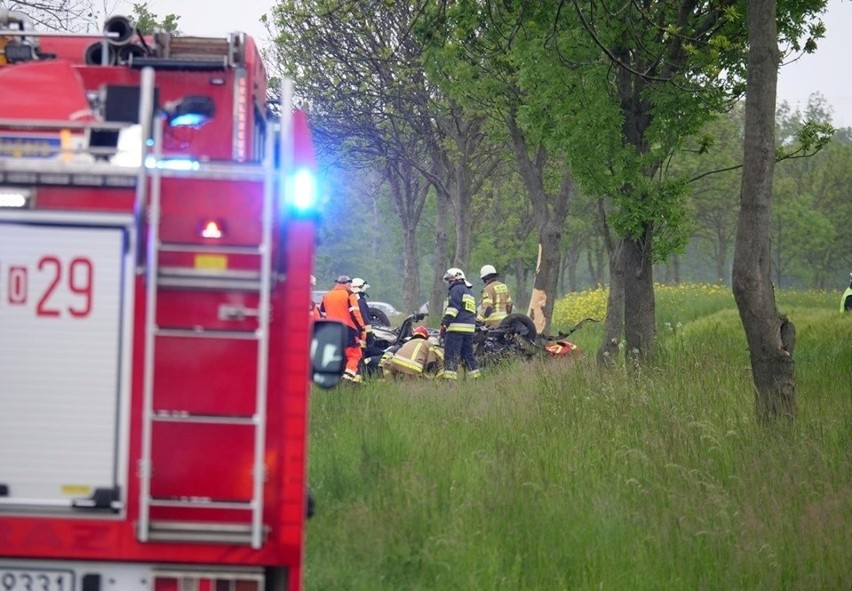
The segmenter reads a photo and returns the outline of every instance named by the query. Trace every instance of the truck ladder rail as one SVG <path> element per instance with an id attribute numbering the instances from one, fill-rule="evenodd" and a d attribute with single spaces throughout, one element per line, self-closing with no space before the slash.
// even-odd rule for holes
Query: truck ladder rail
<path id="1" fill-rule="evenodd" d="M 266 531 L 263 521 L 263 486 L 265 478 L 265 463 L 269 329 L 273 275 L 272 255 L 273 227 L 273 185 L 276 179 L 273 164 L 273 134 L 268 134 L 263 167 L 253 163 L 194 163 L 185 170 L 175 170 L 168 166 L 169 158 L 162 153 L 163 132 L 162 121 L 155 119 L 153 159 L 146 163 L 146 182 L 150 181 L 150 188 L 139 194 L 140 209 L 148 212 L 146 274 L 145 348 L 143 383 L 143 421 L 140 466 L 140 492 L 137 537 L 142 542 L 162 541 L 194 543 L 200 542 L 244 544 L 256 549 L 263 545 Z M 168 338 L 193 338 L 215 340 L 255 340 L 257 362 L 252 416 L 192 414 L 177 408 L 155 408 L 156 394 L 163 385 L 156 383 L 158 349 L 166 344 Z M 159 469 L 153 465 L 156 440 L 161 428 L 168 428 L 168 423 L 180 423 L 195 429 L 212 428 L 250 429 L 251 450 L 246 452 L 251 458 L 251 500 L 235 505 L 224 499 L 201 500 L 206 495 L 178 494 L 178 498 L 197 499 L 191 502 L 164 498 L 164 483 L 153 484 Z M 262 224 L 259 244 L 248 246 L 219 246 L 164 243 L 160 240 L 161 203 L 164 178 L 189 178 L 203 180 L 241 180 L 263 183 Z M 202 327 L 164 328 L 157 325 L 157 309 L 164 289 L 196 291 L 208 289 L 252 291 L 256 295 L 257 309 L 248 309 L 241 305 L 226 305 L 219 308 L 219 318 L 242 319 L 250 315 L 257 326 L 252 330 L 214 330 Z M 165 252 L 231 253 L 259 256 L 257 270 L 199 270 L 160 265 L 160 254 Z M 250 521 L 238 523 L 216 517 L 215 510 L 247 509 Z M 187 509 L 186 519 L 158 516 L 157 508 Z M 193 376 L 189 372 L 178 387 L 191 391 Z M 194 485 L 183 483 L 185 489 Z"/>

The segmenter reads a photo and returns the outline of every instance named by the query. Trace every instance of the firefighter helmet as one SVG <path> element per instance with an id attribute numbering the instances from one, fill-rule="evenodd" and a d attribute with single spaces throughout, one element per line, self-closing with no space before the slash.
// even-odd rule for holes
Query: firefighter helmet
<path id="1" fill-rule="evenodd" d="M 419 337 L 424 339 L 428 339 L 429 335 L 428 330 L 423 326 L 416 326 L 412 331 L 412 337 Z"/>
<path id="2" fill-rule="evenodd" d="M 358 292 L 366 291 L 370 286 L 364 279 L 360 278 L 353 278 L 351 282 L 351 286 L 353 291 Z"/>
<path id="3" fill-rule="evenodd" d="M 336 283 L 341 284 L 347 284 L 352 282 L 352 279 L 347 275 L 341 275 L 336 279 Z"/>
<path id="4" fill-rule="evenodd" d="M 493 265 L 484 265 L 480 271 L 480 277 L 484 282 L 488 277 L 497 275 L 497 271 Z"/>
<path id="5" fill-rule="evenodd" d="M 462 281 L 469 288 L 473 287 L 471 283 L 467 281 L 464 273 L 461 269 L 457 268 L 451 268 L 446 271 L 443 280 L 451 284 L 458 281 Z"/>
<path id="6" fill-rule="evenodd" d="M 449 268 L 443 277 L 444 281 L 451 282 L 460 280 L 465 282 L 466 278 L 464 272 L 458 268 Z"/>

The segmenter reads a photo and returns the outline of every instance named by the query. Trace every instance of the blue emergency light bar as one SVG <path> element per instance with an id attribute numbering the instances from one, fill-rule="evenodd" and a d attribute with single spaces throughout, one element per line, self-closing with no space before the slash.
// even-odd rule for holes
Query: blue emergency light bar
<path id="1" fill-rule="evenodd" d="M 307 169 L 299 169 L 292 175 L 292 195 L 290 199 L 294 208 L 298 211 L 304 213 L 314 210 L 317 205 L 317 198 L 316 181 L 312 172 Z"/>

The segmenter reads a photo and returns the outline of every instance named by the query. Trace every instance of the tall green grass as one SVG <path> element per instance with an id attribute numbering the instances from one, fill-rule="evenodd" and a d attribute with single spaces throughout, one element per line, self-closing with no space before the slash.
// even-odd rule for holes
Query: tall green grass
<path id="1" fill-rule="evenodd" d="M 796 357 L 799 414 L 795 424 L 767 430 L 755 425 L 748 355 L 733 300 L 720 306 L 692 297 L 667 318 L 665 298 L 658 298 L 662 364 L 635 372 L 598 370 L 591 355 L 570 359 L 545 359 L 493 369 L 476 382 L 372 382 L 362 387 L 313 392 L 309 480 L 317 500 L 317 515 L 307 523 L 307 589 L 397 590 L 728 589 L 849 589 L 852 577 L 852 317 L 804 300 L 779 301 L 798 329 Z"/>

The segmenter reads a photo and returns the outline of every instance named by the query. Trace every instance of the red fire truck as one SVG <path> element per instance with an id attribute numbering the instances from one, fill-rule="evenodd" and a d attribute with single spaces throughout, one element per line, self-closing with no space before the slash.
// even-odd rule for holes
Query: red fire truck
<path id="1" fill-rule="evenodd" d="M 334 323 L 310 323 L 309 306 L 316 222 L 313 151 L 305 115 L 290 108 L 289 86 L 284 84 L 277 117 L 269 116 L 265 70 L 254 41 L 240 32 L 223 39 L 137 33 L 130 19 L 110 18 L 101 36 L 37 34 L 25 15 L 0 8 L 0 591 L 194 590 L 201 591 L 301 590 L 306 503 L 306 463 L 308 396 L 311 382 L 333 386 L 342 371 L 343 327 Z"/>

